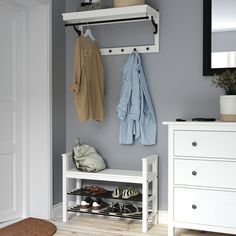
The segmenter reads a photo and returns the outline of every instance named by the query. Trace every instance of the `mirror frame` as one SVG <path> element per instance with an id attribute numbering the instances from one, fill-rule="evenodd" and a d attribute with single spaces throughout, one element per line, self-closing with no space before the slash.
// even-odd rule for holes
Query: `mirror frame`
<path id="1" fill-rule="evenodd" d="M 211 68 L 211 60 L 212 36 L 212 0 L 203 0 L 203 76 L 210 76 L 216 74 L 220 74 L 227 70 L 235 70 L 236 68 L 236 67 L 230 68 Z"/>

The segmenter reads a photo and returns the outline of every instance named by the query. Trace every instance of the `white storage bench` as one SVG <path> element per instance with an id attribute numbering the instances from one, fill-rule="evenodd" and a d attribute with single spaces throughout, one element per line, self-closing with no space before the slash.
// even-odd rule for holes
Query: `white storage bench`
<path id="1" fill-rule="evenodd" d="M 158 155 L 154 155 L 142 158 L 142 171 L 126 170 L 110 169 L 106 169 L 102 171 L 94 173 L 95 172 L 82 172 L 75 169 L 69 169 L 69 164 L 72 160 L 72 153 L 67 154 L 62 154 L 63 160 L 63 221 L 67 223 L 68 217 L 68 212 L 71 208 L 68 207 L 68 195 L 72 192 L 68 187 L 68 181 L 72 179 L 76 179 L 76 189 L 79 190 L 83 187 L 82 184 L 82 180 L 90 180 L 101 181 L 118 182 L 138 184 L 142 184 L 142 196 L 140 200 L 142 201 L 142 213 L 141 217 L 142 223 L 142 232 L 148 232 L 148 223 L 150 220 L 152 224 L 157 224 L 158 202 Z M 81 194 L 76 195 L 75 193 L 76 197 L 76 205 L 79 205 L 81 200 Z M 151 189 L 149 189 L 149 184 L 151 185 Z"/>

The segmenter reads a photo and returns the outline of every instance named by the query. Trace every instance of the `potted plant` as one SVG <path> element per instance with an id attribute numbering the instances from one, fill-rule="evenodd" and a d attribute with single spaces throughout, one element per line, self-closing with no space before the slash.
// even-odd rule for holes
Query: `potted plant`
<path id="1" fill-rule="evenodd" d="M 124 7 L 129 6 L 140 5 L 145 4 L 145 0 L 114 0 L 114 7 Z"/>
<path id="2" fill-rule="evenodd" d="M 233 71 L 227 70 L 225 72 L 220 75 L 217 75 L 217 78 L 213 79 L 213 83 L 216 87 L 220 87 L 224 89 L 226 95 L 220 96 L 220 120 L 223 121 L 236 121 L 236 70 Z"/>

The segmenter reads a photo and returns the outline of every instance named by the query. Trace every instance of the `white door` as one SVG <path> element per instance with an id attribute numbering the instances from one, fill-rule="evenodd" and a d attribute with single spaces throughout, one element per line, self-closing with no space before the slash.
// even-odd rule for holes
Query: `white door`
<path id="1" fill-rule="evenodd" d="M 23 65 L 24 67 L 23 60 L 23 15 L 21 10 L 16 8 L 6 6 L 0 2 L 0 222 L 6 221 L 22 217 L 22 213 L 23 175 L 23 156 L 24 132 L 23 117 L 24 111 L 23 100 Z"/>

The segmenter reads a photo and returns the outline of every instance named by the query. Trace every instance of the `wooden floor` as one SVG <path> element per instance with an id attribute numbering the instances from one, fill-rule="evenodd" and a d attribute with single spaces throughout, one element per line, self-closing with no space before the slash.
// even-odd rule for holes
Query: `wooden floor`
<path id="1" fill-rule="evenodd" d="M 167 236 L 167 225 L 157 225 L 153 226 L 149 229 L 148 233 L 142 233 L 141 228 L 142 226 L 141 221 L 123 219 L 107 217 L 97 216 L 88 216 L 82 215 L 84 216 L 74 216 L 68 223 L 64 223 L 59 219 L 51 221 L 56 225 L 58 229 L 55 236 L 66 236 L 64 235 L 73 236 L 139 236 L 143 235 L 150 236 Z"/>
<path id="2" fill-rule="evenodd" d="M 115 218 L 98 216 L 90 216 L 83 215 L 79 216 L 75 216 L 67 223 L 63 223 L 61 219 L 57 219 L 52 221 L 57 227 L 57 231 L 55 236 L 155 236 L 167 236 L 167 225 L 158 225 L 152 226 L 147 233 L 142 233 L 141 230 L 142 225 L 140 221 L 131 220 Z M 178 236 L 234 236 L 232 235 L 207 232 L 190 230 L 176 230 L 175 235 Z"/>

